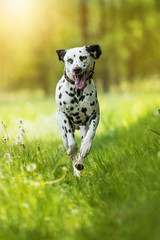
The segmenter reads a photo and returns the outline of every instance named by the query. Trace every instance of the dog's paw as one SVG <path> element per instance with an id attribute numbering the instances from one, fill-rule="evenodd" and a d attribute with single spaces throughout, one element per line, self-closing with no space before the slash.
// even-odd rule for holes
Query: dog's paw
<path id="1" fill-rule="evenodd" d="M 75 166 L 75 168 L 79 171 L 83 170 L 84 169 L 84 165 L 80 163 L 76 163 Z"/>

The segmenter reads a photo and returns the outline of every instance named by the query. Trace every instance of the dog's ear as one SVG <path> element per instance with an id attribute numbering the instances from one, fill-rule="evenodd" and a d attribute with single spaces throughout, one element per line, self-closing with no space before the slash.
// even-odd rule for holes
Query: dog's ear
<path id="1" fill-rule="evenodd" d="M 59 49 L 61 50 L 56 50 L 56 52 L 59 58 L 59 62 L 60 61 L 64 62 L 64 57 L 66 53 L 66 50 L 64 49 Z"/>
<path id="2" fill-rule="evenodd" d="M 101 48 L 99 45 L 88 45 L 90 46 L 86 46 L 86 49 L 94 59 L 98 59 L 102 53 Z"/>

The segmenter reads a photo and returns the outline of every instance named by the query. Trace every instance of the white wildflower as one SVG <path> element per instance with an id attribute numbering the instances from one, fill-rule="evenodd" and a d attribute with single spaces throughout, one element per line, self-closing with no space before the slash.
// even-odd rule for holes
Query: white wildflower
<path id="1" fill-rule="evenodd" d="M 29 208 L 29 204 L 28 203 L 24 203 L 21 205 L 25 208 Z"/>
<path id="2" fill-rule="evenodd" d="M 24 124 L 24 120 L 21 118 L 17 120 L 18 125 L 20 126 Z"/>
<path id="3" fill-rule="evenodd" d="M 2 140 L 4 143 L 8 141 L 9 140 L 7 136 L 3 136 L 2 139 Z"/>
<path id="4" fill-rule="evenodd" d="M 6 127 L 6 124 L 4 120 L 0 122 L 2 123 L 1 124 L 5 127 Z"/>
<path id="5" fill-rule="evenodd" d="M 11 159 L 11 157 L 10 153 L 5 153 L 4 156 L 5 159 Z"/>
<path id="6" fill-rule="evenodd" d="M 35 163 L 30 163 L 32 164 L 28 164 L 26 167 L 26 169 L 28 172 L 32 172 L 35 171 L 36 167 L 37 167 Z"/>
<path id="7" fill-rule="evenodd" d="M 23 138 L 21 134 L 18 134 L 15 138 L 15 143 L 16 145 L 20 145 L 23 144 L 22 141 Z"/>
<path id="8" fill-rule="evenodd" d="M 26 130 L 22 127 L 19 129 L 19 134 L 23 137 L 25 137 Z"/>
<path id="9" fill-rule="evenodd" d="M 13 162 L 12 158 L 10 154 L 11 153 L 6 153 L 5 152 L 4 157 L 6 160 L 7 165 L 8 164 L 12 162 Z"/>
<path id="10" fill-rule="evenodd" d="M 23 119 L 20 119 L 16 122 L 18 122 L 18 126 L 19 132 L 17 136 L 15 137 L 15 141 L 16 145 L 24 145 L 24 143 L 22 141 L 26 134 L 26 130 L 23 125 L 24 121 Z"/>

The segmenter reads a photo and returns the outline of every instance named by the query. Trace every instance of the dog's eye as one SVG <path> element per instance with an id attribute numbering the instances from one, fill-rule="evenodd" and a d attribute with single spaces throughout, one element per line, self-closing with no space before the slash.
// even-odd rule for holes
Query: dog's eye
<path id="1" fill-rule="evenodd" d="M 87 59 L 87 56 L 80 56 L 80 60 L 83 61 Z"/>
<path id="2" fill-rule="evenodd" d="M 73 62 L 73 60 L 71 58 L 67 60 L 68 62 L 72 64 Z"/>

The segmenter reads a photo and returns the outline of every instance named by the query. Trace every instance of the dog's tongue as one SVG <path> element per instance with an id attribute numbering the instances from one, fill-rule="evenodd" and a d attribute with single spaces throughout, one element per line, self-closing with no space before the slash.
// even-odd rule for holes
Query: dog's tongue
<path id="1" fill-rule="evenodd" d="M 75 85 L 78 89 L 82 89 L 85 85 L 86 79 L 87 81 L 88 73 L 86 72 L 82 75 L 77 75 L 73 77 L 75 81 Z"/>

